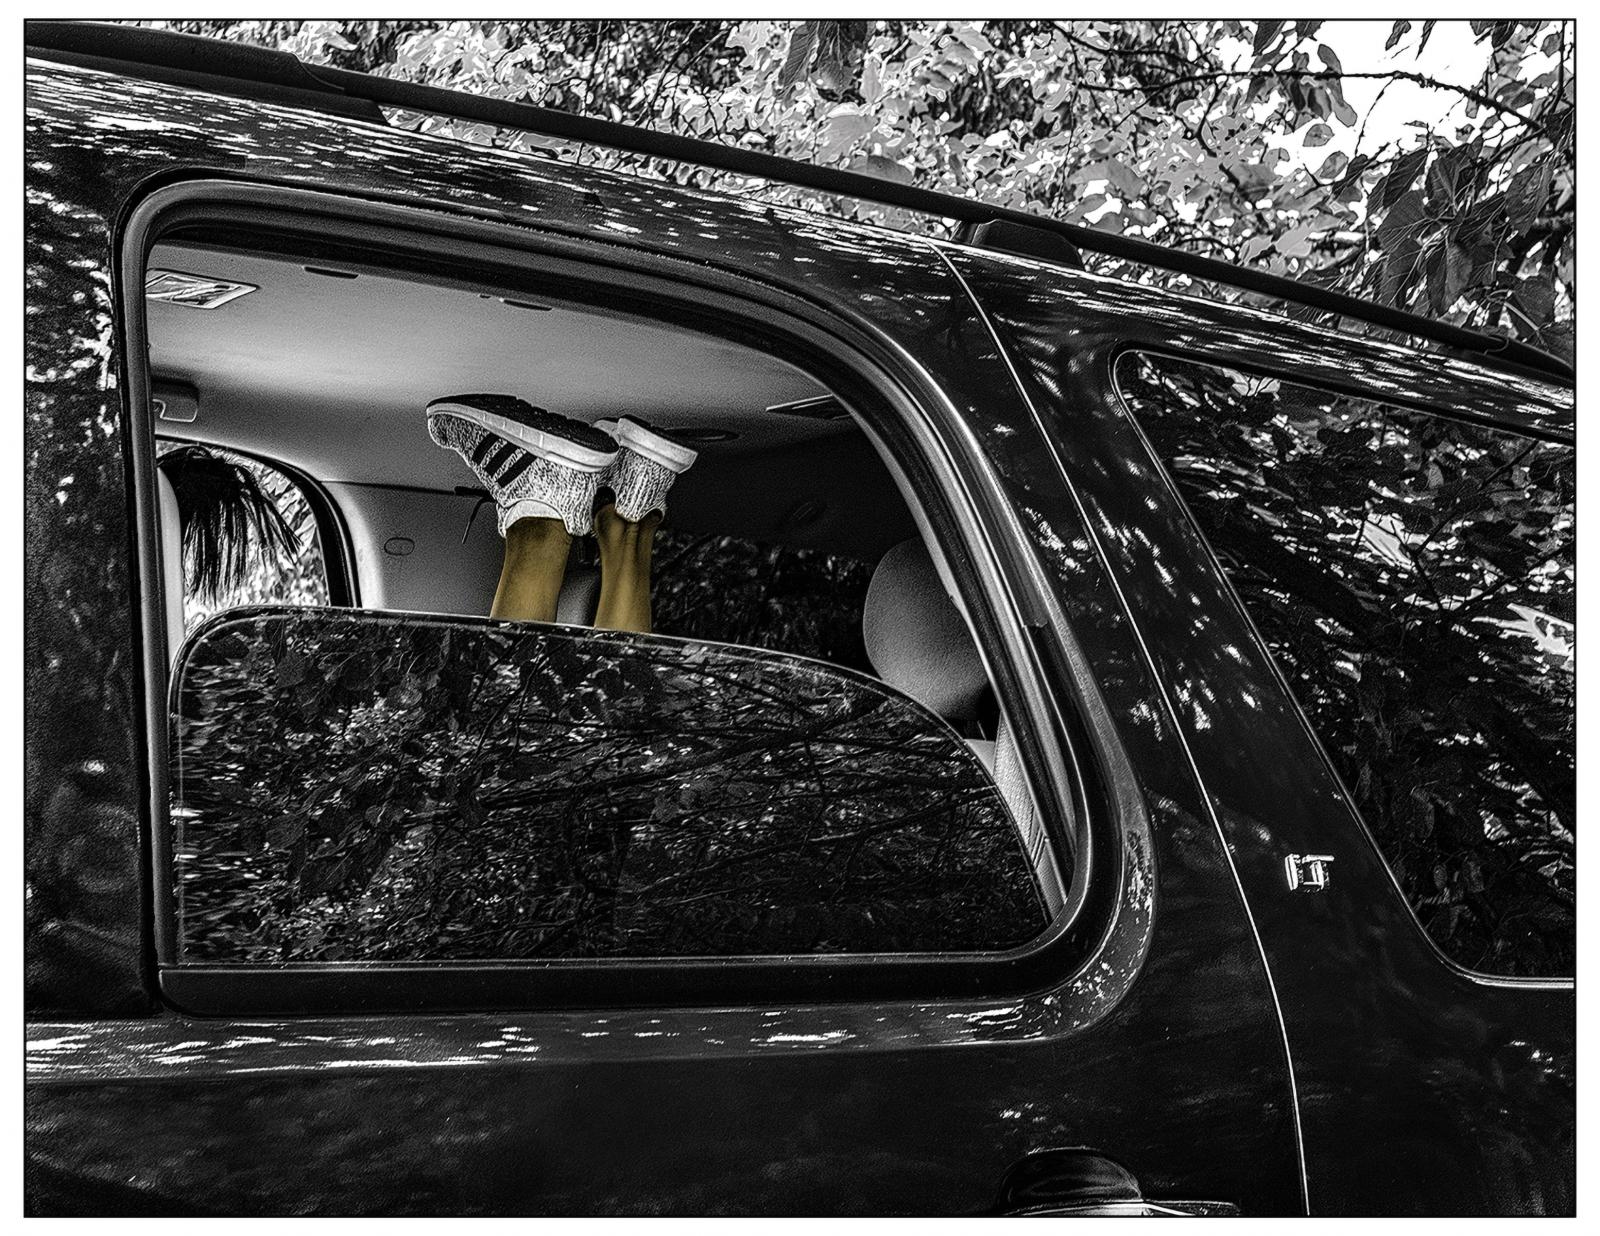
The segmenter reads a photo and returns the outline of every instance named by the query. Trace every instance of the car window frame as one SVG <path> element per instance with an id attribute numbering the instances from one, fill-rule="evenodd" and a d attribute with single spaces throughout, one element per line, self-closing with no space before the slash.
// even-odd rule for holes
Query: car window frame
<path id="1" fill-rule="evenodd" d="M 1020 994 L 1058 983 L 1092 961 L 1130 873 L 1120 858 L 1122 833 L 1149 827 L 1120 740 L 1034 562 L 1023 527 L 997 493 L 992 467 L 972 443 L 952 443 L 905 380 L 858 341 L 834 314 L 822 325 L 758 300 L 754 281 L 708 274 L 684 262 L 474 217 L 344 197 L 329 191 L 196 179 L 159 186 L 132 207 L 116 240 L 125 356 L 146 356 L 143 298 L 126 293 L 140 286 L 151 246 L 179 222 L 269 223 L 296 235 L 355 234 L 451 241 L 468 252 L 488 247 L 522 277 L 565 278 L 625 296 L 651 315 L 720 323 L 724 334 L 753 332 L 774 355 L 828 361 L 829 385 L 845 372 L 856 396 L 893 413 L 877 422 L 859 420 L 903 488 L 920 531 L 945 534 L 933 543 L 962 546 L 951 569 L 1024 753 L 1040 755 L 1028 780 L 1068 880 L 1067 903 L 1047 929 L 1024 945 L 1004 952 L 960 954 L 858 954 L 810 958 L 610 961 L 601 963 L 318 963 L 318 971 L 175 965 L 167 772 L 167 695 L 149 688 L 167 677 L 145 638 L 146 723 L 151 789 L 146 821 L 152 876 L 154 959 L 159 989 L 170 1004 L 200 1013 L 452 1011 L 657 1003 L 706 1004 L 738 999 L 845 999 Z M 153 562 L 153 438 L 148 429 L 148 371 L 130 363 L 124 378 L 132 412 L 133 500 L 143 571 Z M 142 630 L 161 629 L 149 589 L 140 582 Z M 936 491 L 910 485 L 906 474 L 916 468 L 939 478 Z M 1065 657 L 1041 649 L 1044 626 L 1069 646 Z M 1062 681 L 1063 660 L 1071 699 L 1060 699 L 1044 683 Z M 976 487 L 986 486 L 988 520 L 981 516 Z M 788 290 L 764 285 L 765 293 L 795 298 Z M 1010 522 L 992 530 L 996 507 Z"/>

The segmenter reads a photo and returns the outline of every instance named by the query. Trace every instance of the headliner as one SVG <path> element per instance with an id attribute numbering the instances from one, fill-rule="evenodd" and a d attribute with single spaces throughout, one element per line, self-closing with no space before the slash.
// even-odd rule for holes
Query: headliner
<path id="1" fill-rule="evenodd" d="M 157 422 L 160 435 L 227 446 L 281 460 L 325 482 L 414 487 L 445 492 L 476 483 L 459 458 L 436 447 L 426 435 L 422 409 L 437 396 L 476 391 L 514 393 L 553 411 L 591 421 L 630 412 L 669 427 L 732 430 L 734 440 L 700 445 L 701 459 L 679 485 L 674 523 L 761 539 L 790 540 L 783 517 L 798 502 L 814 497 L 827 512 L 801 540 L 869 558 L 910 528 L 901 503 L 876 453 L 853 422 L 769 412 L 768 407 L 826 395 L 828 390 L 799 368 L 746 346 L 659 322 L 551 302 L 545 311 L 520 307 L 495 294 L 415 277 L 183 243 L 158 243 L 150 267 L 253 284 L 260 289 L 211 310 L 147 301 L 152 375 L 158 381 L 189 383 L 198 393 L 199 415 L 193 423 Z M 886 516 L 883 533 L 851 531 L 865 507 Z M 315 273 L 306 265 L 356 274 L 344 278 Z"/>

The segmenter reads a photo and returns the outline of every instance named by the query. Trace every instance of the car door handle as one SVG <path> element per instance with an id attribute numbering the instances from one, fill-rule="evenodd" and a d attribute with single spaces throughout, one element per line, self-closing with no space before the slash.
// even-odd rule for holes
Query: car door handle
<path id="1" fill-rule="evenodd" d="M 1223 1216 L 1240 1214 L 1236 1204 L 1214 1200 L 1171 1200 L 1146 1198 L 1133 1174 L 1110 1158 L 1086 1148 L 1064 1148 L 1033 1151 L 1009 1169 L 1002 1181 L 999 1199 L 992 1213 L 1010 1216 Z"/>
<path id="2" fill-rule="evenodd" d="M 1000 1212 L 1007 1217 L 1205 1217 L 1238 1216 L 1240 1211 L 1233 1203 L 1211 1201 L 1123 1200 L 1101 1199 L 1073 1204 Z"/>

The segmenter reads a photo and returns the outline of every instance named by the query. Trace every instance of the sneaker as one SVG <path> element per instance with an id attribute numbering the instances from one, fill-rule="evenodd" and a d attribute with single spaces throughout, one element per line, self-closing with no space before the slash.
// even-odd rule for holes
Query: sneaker
<path id="1" fill-rule="evenodd" d="M 438 445 L 461 454 L 495 502 L 501 537 L 513 522 L 524 517 L 560 518 L 572 536 L 591 531 L 594 499 L 602 473 L 618 458 L 618 444 L 608 435 L 578 420 L 554 414 L 510 395 L 470 394 L 440 398 L 429 403 L 426 414 L 430 436 Z"/>
<path id="2" fill-rule="evenodd" d="M 619 449 L 615 460 L 601 475 L 599 485 L 613 490 L 616 513 L 626 520 L 637 522 L 653 511 L 666 512 L 665 496 L 677 478 L 695 462 L 699 453 L 672 435 L 671 431 L 656 427 L 634 417 L 625 416 L 617 420 L 602 420 L 594 427 L 611 435 Z"/>

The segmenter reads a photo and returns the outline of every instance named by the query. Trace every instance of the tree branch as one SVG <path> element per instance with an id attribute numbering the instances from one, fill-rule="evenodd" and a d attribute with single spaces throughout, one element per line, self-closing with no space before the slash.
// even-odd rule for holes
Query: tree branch
<path id="1" fill-rule="evenodd" d="M 1402 70 L 1391 70 L 1383 72 L 1350 72 L 1327 70 L 1260 69 L 1247 71 L 1223 70 L 1186 75 L 1151 86 L 1136 86 L 1086 85 L 1090 89 L 1121 94 L 1143 94 L 1147 98 L 1186 84 L 1260 77 L 1300 80 L 1404 80 L 1432 88 L 1451 91 L 1531 128 L 1538 127 L 1535 120 L 1477 90 L 1440 81 L 1425 75 Z"/>

